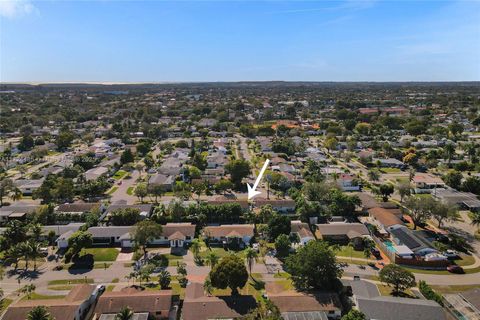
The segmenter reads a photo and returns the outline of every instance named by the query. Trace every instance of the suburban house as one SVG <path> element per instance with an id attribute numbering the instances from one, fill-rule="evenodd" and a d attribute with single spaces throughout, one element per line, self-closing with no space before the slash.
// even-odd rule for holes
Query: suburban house
<path id="1" fill-rule="evenodd" d="M 322 224 L 316 224 L 315 236 L 319 239 L 325 240 L 330 242 L 342 244 L 347 244 L 352 242 L 355 248 L 359 249 L 363 247 L 363 237 L 369 237 L 370 235 L 369 231 L 365 225 L 361 223 L 333 222 L 334 223 Z"/>
<path id="2" fill-rule="evenodd" d="M 47 236 L 52 230 L 57 238 L 56 241 L 58 249 L 64 249 L 68 247 L 68 240 L 71 235 L 75 232 L 79 230 L 85 223 L 70 223 L 65 225 L 55 225 L 43 226 L 42 229 L 43 230 L 42 235 Z"/>
<path id="3" fill-rule="evenodd" d="M 245 246 L 249 244 L 254 235 L 254 224 L 233 224 L 231 225 L 208 226 L 203 229 L 203 236 L 211 242 L 224 243 L 238 243 L 241 247 Z"/>
<path id="4" fill-rule="evenodd" d="M 252 201 L 254 201 L 256 207 L 261 208 L 262 206 L 270 204 L 274 210 L 275 210 L 281 213 L 290 213 L 294 212 L 296 204 L 294 200 L 288 199 L 272 199 L 256 198 Z"/>
<path id="5" fill-rule="evenodd" d="M 367 319 L 402 320 L 408 319 L 429 320 L 446 320 L 447 318 L 446 313 L 440 305 L 435 301 L 423 299 L 415 299 L 387 296 L 380 296 L 373 298 L 358 297 L 356 300 L 358 309 L 365 314 Z"/>
<path id="6" fill-rule="evenodd" d="M 388 228 L 394 225 L 402 225 L 404 224 L 402 220 L 389 210 L 381 207 L 375 207 L 377 208 L 372 208 L 368 210 L 369 216 L 368 222 L 376 226 L 380 234 L 384 235 L 388 235 Z"/>
<path id="7" fill-rule="evenodd" d="M 172 190 L 175 183 L 175 177 L 170 175 L 159 174 L 155 174 L 149 177 L 148 184 L 150 186 L 161 186 L 164 191 L 170 191 Z"/>
<path id="8" fill-rule="evenodd" d="M 374 158 L 373 160 L 372 158 L 372 163 L 381 165 L 379 167 L 404 169 L 406 166 L 403 162 L 398 160 L 394 158 L 389 158 L 385 159 L 381 158 Z"/>
<path id="9" fill-rule="evenodd" d="M 195 236 L 195 225 L 188 223 L 168 223 L 162 226 L 162 236 L 158 239 L 156 239 L 150 243 L 156 245 L 168 245 L 172 248 L 182 248 L 186 244 L 191 243 Z"/>
<path id="10" fill-rule="evenodd" d="M 59 320 L 84 320 L 91 305 L 95 303 L 97 296 L 94 286 L 87 284 L 82 284 L 74 287 L 64 298 L 54 299 L 30 300 L 21 300 L 10 306 L 7 310 L 2 319 L 5 320 L 13 320 L 26 319 L 29 311 L 37 306 L 45 306 L 54 319 Z"/>
<path id="11" fill-rule="evenodd" d="M 133 245 L 130 233 L 133 227 L 131 226 L 98 226 L 88 228 L 87 231 L 92 235 L 93 241 L 93 245 L 108 246 L 119 246 L 122 248 L 131 248 Z"/>
<path id="12" fill-rule="evenodd" d="M 123 308 L 128 305 L 136 315 L 146 314 L 148 315 L 146 319 L 165 320 L 163 319 L 175 319 L 176 311 L 172 306 L 172 290 L 157 290 L 153 291 L 147 290 L 139 290 L 131 286 L 120 291 L 116 291 L 106 292 L 100 296 L 94 310 L 94 315 L 93 319 L 104 320 L 114 319 L 115 315 Z M 143 319 L 138 317 L 132 319 Z"/>
<path id="13" fill-rule="evenodd" d="M 451 310 L 455 314 L 459 315 L 460 319 L 480 319 L 480 288 L 475 288 L 470 290 L 459 293 L 444 294 L 445 307 Z"/>
<path id="14" fill-rule="evenodd" d="M 104 205 L 100 203 L 86 203 L 79 202 L 75 203 L 70 203 L 62 204 L 58 205 L 55 209 L 55 213 L 57 214 L 74 215 L 78 215 L 80 216 L 90 212 L 93 210 L 98 210 L 102 213 L 105 208 Z"/>
<path id="15" fill-rule="evenodd" d="M 355 175 L 351 174 L 343 173 L 342 175 L 341 173 L 337 180 L 337 183 L 342 190 L 345 191 L 360 191 L 361 187 L 359 184 L 359 180 L 357 179 Z"/>
<path id="16" fill-rule="evenodd" d="M 475 194 L 468 192 L 460 192 L 453 189 L 440 189 L 435 191 L 432 195 L 436 198 L 452 205 L 455 205 L 464 210 L 469 210 L 473 212 L 480 211 L 480 201 Z"/>
<path id="17" fill-rule="evenodd" d="M 441 178 L 435 176 L 430 174 L 424 173 L 418 173 L 413 177 L 412 182 L 414 186 L 414 193 L 430 193 L 435 192 L 438 188 L 442 189 L 446 188 L 446 185 Z"/>
<path id="18" fill-rule="evenodd" d="M 40 205 L 19 204 L 15 204 L 11 206 L 6 206 L 0 207 L 0 222 L 1 222 L 9 220 L 15 220 L 13 219 L 19 220 L 23 219 L 27 214 L 35 212 L 35 211 L 39 206 Z"/>
<path id="19" fill-rule="evenodd" d="M 300 244 L 303 245 L 312 240 L 315 240 L 315 238 L 309 227 L 309 225 L 298 220 L 292 220 L 291 223 L 291 234 L 295 234 L 298 235 L 298 239 L 300 240 Z"/>
<path id="20" fill-rule="evenodd" d="M 103 166 L 99 166 L 88 170 L 84 173 L 85 179 L 88 181 L 93 180 L 97 180 L 98 178 L 106 176 L 108 174 L 109 170 L 108 168 Z"/>
<path id="21" fill-rule="evenodd" d="M 254 297 L 249 295 L 229 296 L 215 296 L 205 295 L 203 283 L 194 282 L 190 282 L 186 288 L 182 311 L 182 320 L 199 320 L 222 319 L 237 319 L 247 314 L 252 309 L 256 308 L 256 301 Z"/>
<path id="22" fill-rule="evenodd" d="M 23 195 L 28 196 L 32 196 L 33 192 L 40 188 L 44 180 L 44 178 L 40 179 L 19 179 L 14 182 L 15 186 L 21 191 Z"/>
<path id="23" fill-rule="evenodd" d="M 338 295 L 332 292 L 323 292 L 305 293 L 292 290 L 285 290 L 283 286 L 273 282 L 266 283 L 267 298 L 278 307 L 284 319 L 296 319 L 304 313 L 310 313 L 309 316 L 316 316 L 312 319 L 340 319 L 342 307 Z"/>

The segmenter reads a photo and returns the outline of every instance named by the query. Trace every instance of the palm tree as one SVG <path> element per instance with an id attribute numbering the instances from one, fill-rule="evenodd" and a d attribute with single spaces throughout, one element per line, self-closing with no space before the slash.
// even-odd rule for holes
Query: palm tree
<path id="1" fill-rule="evenodd" d="M 204 291 L 208 294 L 207 295 L 211 296 L 213 292 L 213 286 L 209 277 L 207 277 L 204 282 L 203 287 Z"/>
<path id="2" fill-rule="evenodd" d="M 246 249 L 245 254 L 247 261 L 247 262 L 249 269 L 250 277 L 253 265 L 257 260 L 258 256 L 258 253 L 253 249 L 249 247 L 249 248 Z"/>
<path id="3" fill-rule="evenodd" d="M 377 170 L 372 170 L 368 171 L 368 178 L 372 181 L 378 181 L 380 177 L 379 171 Z"/>
<path id="4" fill-rule="evenodd" d="M 117 320 L 129 320 L 133 319 L 134 311 L 127 306 L 125 306 L 116 314 L 114 319 Z"/>
<path id="5" fill-rule="evenodd" d="M 23 242 L 18 244 L 18 249 L 21 257 L 22 256 L 24 258 L 25 262 L 25 270 L 29 269 L 28 268 L 29 260 L 31 252 L 31 248 L 28 242 Z"/>
<path id="6" fill-rule="evenodd" d="M 12 200 L 13 201 L 17 201 L 22 199 L 23 194 L 21 190 L 17 187 L 15 187 L 12 191 L 10 195 L 10 197 Z"/>
<path id="7" fill-rule="evenodd" d="M 471 217 L 471 223 L 474 227 L 475 226 L 479 227 L 480 225 L 480 213 L 478 212 L 474 213 L 473 214 Z"/>
<path id="8" fill-rule="evenodd" d="M 50 314 L 45 306 L 35 306 L 27 315 L 27 320 L 54 320 L 53 316 Z"/>
<path id="9" fill-rule="evenodd" d="M 30 284 L 23 286 L 20 290 L 20 292 L 26 294 L 28 299 L 30 299 L 31 293 L 35 291 L 36 287 L 34 284 Z"/>
<path id="10" fill-rule="evenodd" d="M 37 223 L 33 223 L 29 225 L 29 232 L 33 239 L 37 242 L 39 242 L 41 235 L 42 237 L 42 232 L 43 232 L 41 224 Z"/>
<path id="11" fill-rule="evenodd" d="M 32 258 L 34 265 L 34 271 L 36 271 L 37 265 L 36 261 L 38 257 L 42 256 L 41 255 L 40 250 L 40 243 L 32 241 L 29 241 L 28 244 L 30 248 L 30 257 Z"/>
<path id="12" fill-rule="evenodd" d="M 455 148 L 454 144 L 450 143 L 447 143 L 444 147 L 444 151 L 445 155 L 448 160 L 448 163 L 449 165 L 455 153 Z"/>
<path id="13" fill-rule="evenodd" d="M 213 251 L 211 252 L 209 252 L 205 258 L 206 262 L 206 264 L 211 266 L 212 268 L 217 264 L 219 260 L 219 256 Z"/>
<path id="14" fill-rule="evenodd" d="M 191 246 L 190 248 L 195 258 L 197 258 L 199 254 L 201 246 L 199 239 L 195 239 L 191 242 Z"/>
<path id="15" fill-rule="evenodd" d="M 7 258 L 10 260 L 14 260 L 15 266 L 14 265 L 14 270 L 17 270 L 18 268 L 18 264 L 20 257 L 21 259 L 22 254 L 20 250 L 20 244 L 16 244 L 16 245 L 10 248 L 7 252 Z"/>
<path id="16" fill-rule="evenodd" d="M 158 278 L 159 284 L 161 289 L 166 289 L 169 287 L 171 280 L 171 276 L 169 272 L 165 270 L 163 270 L 159 273 Z"/>

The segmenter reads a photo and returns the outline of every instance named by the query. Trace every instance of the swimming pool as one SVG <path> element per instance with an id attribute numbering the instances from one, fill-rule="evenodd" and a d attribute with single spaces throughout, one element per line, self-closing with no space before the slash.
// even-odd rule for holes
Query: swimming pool
<path id="1" fill-rule="evenodd" d="M 384 243 L 385 245 L 389 251 L 395 253 L 396 251 L 394 246 L 392 242 L 388 240 L 384 241 Z"/>

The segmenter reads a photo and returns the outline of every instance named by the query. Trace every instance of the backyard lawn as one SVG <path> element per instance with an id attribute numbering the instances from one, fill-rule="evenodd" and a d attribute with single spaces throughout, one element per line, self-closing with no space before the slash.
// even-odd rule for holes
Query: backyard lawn
<path id="1" fill-rule="evenodd" d="M 364 259 L 366 258 L 363 252 L 364 251 L 360 251 L 354 250 L 354 248 L 350 246 L 342 246 L 341 245 L 340 250 L 337 251 L 336 255 L 338 256 L 350 258 L 350 257 L 355 258 L 360 258 Z"/>
<path id="2" fill-rule="evenodd" d="M 82 250 L 79 255 L 81 258 L 81 256 L 90 254 L 92 255 L 95 262 L 104 261 L 115 261 L 120 251 L 115 248 L 89 248 L 87 249 L 82 249 Z"/>

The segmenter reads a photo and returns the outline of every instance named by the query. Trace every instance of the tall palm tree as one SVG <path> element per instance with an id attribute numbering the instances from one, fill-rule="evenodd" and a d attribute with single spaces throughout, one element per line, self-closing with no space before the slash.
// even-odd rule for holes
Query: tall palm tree
<path id="1" fill-rule="evenodd" d="M 212 268 L 217 264 L 219 260 L 219 256 L 213 251 L 210 251 L 205 258 L 206 264 L 211 266 Z"/>
<path id="2" fill-rule="evenodd" d="M 368 174 L 368 178 L 372 181 L 378 181 L 380 177 L 379 171 L 377 170 L 369 170 L 367 176 Z"/>
<path id="3" fill-rule="evenodd" d="M 30 256 L 33 261 L 34 265 L 34 271 L 36 271 L 37 265 L 37 258 L 41 256 L 40 247 L 41 249 L 41 244 L 38 242 L 33 241 L 29 241 L 28 244 L 30 248 Z"/>
<path id="4" fill-rule="evenodd" d="M 201 245 L 199 240 L 198 239 L 194 239 L 191 243 L 191 244 L 190 248 L 195 258 L 198 257 L 200 251 Z"/>
<path id="5" fill-rule="evenodd" d="M 45 306 L 35 306 L 27 315 L 27 320 L 54 320 L 53 316 L 50 314 Z"/>
<path id="6" fill-rule="evenodd" d="M 39 242 L 43 232 L 42 225 L 38 223 L 33 223 L 29 225 L 29 233 L 36 242 Z"/>
<path id="7" fill-rule="evenodd" d="M 10 197 L 12 200 L 13 201 L 17 201 L 22 199 L 23 194 L 21 190 L 17 187 L 15 187 L 12 191 L 10 195 Z"/>
<path id="8" fill-rule="evenodd" d="M 209 277 L 207 277 L 204 282 L 203 287 L 204 290 L 209 296 L 212 295 L 213 291 L 213 286 Z"/>
<path id="9" fill-rule="evenodd" d="M 163 270 L 159 273 L 158 278 L 159 284 L 161 289 L 167 289 L 170 285 L 171 280 L 171 276 L 169 272 L 167 270 Z"/>
<path id="10" fill-rule="evenodd" d="M 20 290 L 20 292 L 26 294 L 28 299 L 30 299 L 31 293 L 35 291 L 36 287 L 34 284 L 30 284 L 23 286 Z"/>
<path id="11" fill-rule="evenodd" d="M 248 266 L 250 275 L 251 276 L 253 264 L 257 261 L 258 255 L 258 253 L 253 249 L 249 247 L 250 248 L 247 248 L 245 252 L 245 256 L 247 261 Z"/>
<path id="12" fill-rule="evenodd" d="M 116 314 L 114 319 L 117 320 L 129 320 L 133 319 L 134 311 L 127 306 L 125 306 Z"/>
<path id="13" fill-rule="evenodd" d="M 475 226 L 479 227 L 480 225 L 480 213 L 478 212 L 474 213 L 471 217 L 471 223 L 474 227 Z"/>
<path id="14" fill-rule="evenodd" d="M 28 242 L 22 242 L 18 244 L 18 249 L 21 257 L 22 256 L 24 258 L 25 262 L 25 270 L 29 269 L 28 268 L 30 255 L 31 255 L 31 248 Z"/>

